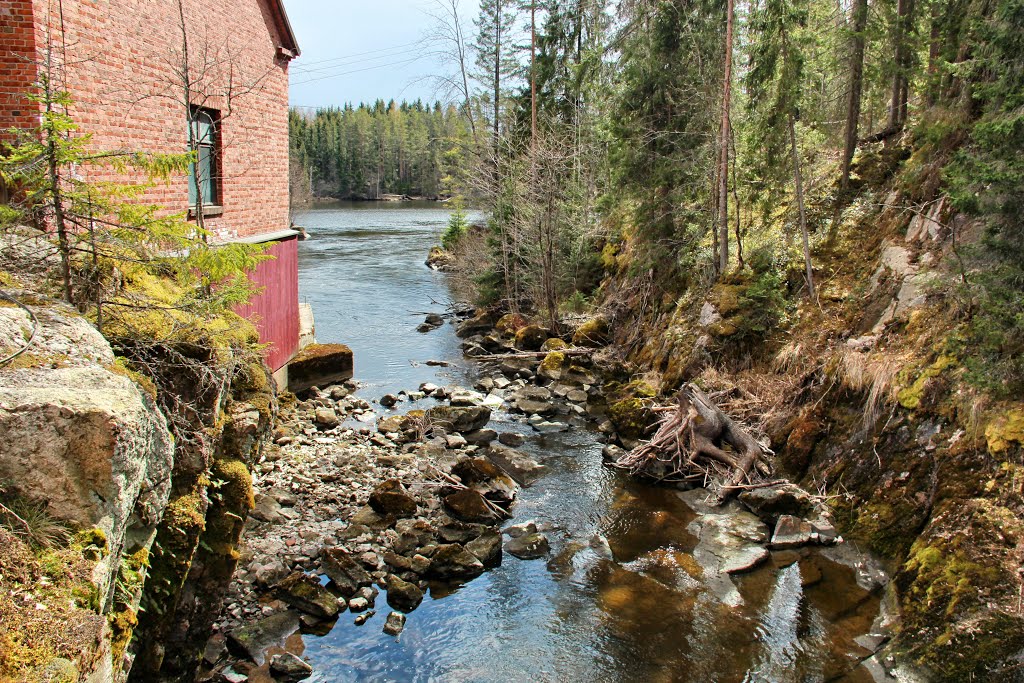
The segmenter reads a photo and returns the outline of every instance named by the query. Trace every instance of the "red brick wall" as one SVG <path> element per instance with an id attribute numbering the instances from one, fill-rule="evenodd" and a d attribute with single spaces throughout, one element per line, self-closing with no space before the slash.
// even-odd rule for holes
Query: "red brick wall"
<path id="1" fill-rule="evenodd" d="M 180 153 L 187 150 L 187 111 L 182 76 L 183 32 L 178 0 L 0 0 L 0 132 L 12 127 L 34 127 L 38 122 L 39 107 L 23 97 L 34 81 L 47 45 L 53 45 L 54 61 L 65 66 L 58 79 L 74 98 L 72 114 L 82 133 L 91 133 L 93 149 Z M 190 69 L 195 84 L 189 102 L 221 111 L 220 216 L 207 218 L 206 225 L 218 240 L 272 233 L 288 227 L 288 64 L 276 50 L 283 42 L 268 0 L 183 0 Z M 298 341 L 297 266 L 295 240 L 273 245 L 269 250 L 283 261 L 263 263 L 252 276 L 266 291 L 243 310 L 257 319 L 262 341 L 271 345 L 268 359 L 275 371 L 296 352 Z M 140 199 L 178 212 L 188 209 L 188 181 L 184 175 L 148 190 Z M 116 179 L 113 170 L 90 170 L 96 180 Z"/>
<path id="2" fill-rule="evenodd" d="M 75 101 L 73 116 L 83 132 L 92 133 L 95 148 L 171 153 L 185 152 L 187 126 L 182 79 L 174 73 L 180 67 L 183 41 L 177 0 L 0 0 L 0 90 L 0 130 L 15 125 L 33 125 L 34 113 L 27 113 L 20 93 L 32 79 L 24 60 L 39 57 L 48 42 L 56 47 L 57 59 L 67 65 L 64 81 Z M 260 234 L 288 228 L 287 61 L 277 58 L 277 48 L 282 42 L 268 0 L 184 0 L 191 70 L 198 83 L 191 102 L 222 111 L 222 216 L 207 219 L 207 227 L 222 239 Z M 145 200 L 180 212 L 188 207 L 187 179 L 183 176 L 147 192 Z M 35 36 L 26 21 L 31 10 L 35 20 Z M 233 92 L 228 113 L 228 92 Z"/>
<path id="3" fill-rule="evenodd" d="M 31 0 L 1 0 L 0 5 L 0 135 L 9 127 L 32 127 L 38 123 L 38 109 L 35 105 L 24 96 L 36 78 L 35 66 L 30 56 L 35 54 L 35 33 L 33 29 Z"/>

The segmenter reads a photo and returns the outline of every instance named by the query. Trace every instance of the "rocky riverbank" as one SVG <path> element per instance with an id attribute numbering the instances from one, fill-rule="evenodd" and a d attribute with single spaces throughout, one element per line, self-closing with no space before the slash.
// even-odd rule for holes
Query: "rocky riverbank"
<path id="1" fill-rule="evenodd" d="M 247 521 L 239 570 L 206 653 L 207 680 L 298 680 L 312 674 L 302 656 L 301 633 L 323 634 L 342 618 L 398 637 L 407 617 L 431 589 L 468 581 L 502 562 L 504 553 L 526 560 L 547 557 L 552 547 L 543 524 L 525 523 L 501 528 L 521 489 L 544 475 L 545 467 L 517 448 L 524 441 L 520 432 L 492 429 L 492 412 L 506 411 L 536 432 L 547 433 L 597 425 L 609 458 L 643 434 L 646 404 L 631 413 L 637 388 L 604 381 L 614 363 L 601 355 L 603 323 L 593 320 L 563 340 L 519 317 L 482 313 L 457 324 L 464 353 L 480 361 L 480 376 L 474 387 L 424 385 L 370 403 L 359 397 L 355 382 L 309 390 L 300 398 L 282 400 L 275 442 L 255 469 L 256 506 Z M 724 605 L 740 599 L 729 577 L 758 567 L 774 551 L 840 542 L 825 511 L 810 495 L 792 485 L 748 491 L 726 509 L 707 510 L 692 531 L 701 539 L 693 558 Z M 700 509 L 705 491 L 688 492 L 690 506 Z M 607 541 L 583 538 L 592 547 L 607 549 Z"/>

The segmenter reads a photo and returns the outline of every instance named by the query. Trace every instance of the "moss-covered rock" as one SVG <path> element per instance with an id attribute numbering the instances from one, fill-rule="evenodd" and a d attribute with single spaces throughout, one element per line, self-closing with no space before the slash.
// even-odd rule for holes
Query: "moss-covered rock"
<path id="1" fill-rule="evenodd" d="M 1013 444 L 1024 445 L 1024 409 L 1011 409 L 990 422 L 985 429 L 985 435 L 988 451 L 994 455 L 1003 453 L 1010 449 Z"/>
<path id="2" fill-rule="evenodd" d="M 511 337 L 515 335 L 520 329 L 530 324 L 523 316 L 517 313 L 508 313 L 498 319 L 494 326 L 495 330 L 500 334 L 504 336 Z"/>
<path id="3" fill-rule="evenodd" d="M 561 378 L 568 362 L 566 355 L 560 351 L 549 351 L 537 369 L 538 376 L 551 380 L 557 380 Z"/>
<path id="4" fill-rule="evenodd" d="M 343 344 L 310 344 L 288 363 L 288 388 L 294 393 L 302 392 L 313 386 L 323 386 L 343 381 L 351 378 L 353 373 L 353 357 L 351 349 Z"/>
<path id="5" fill-rule="evenodd" d="M 639 398 L 627 398 L 611 404 L 608 409 L 608 416 L 620 436 L 629 439 L 638 439 L 649 435 L 657 421 L 656 415 L 650 408 L 647 401 Z"/>
<path id="6" fill-rule="evenodd" d="M 594 348 L 606 345 L 609 341 L 609 329 L 608 322 L 603 318 L 597 317 L 589 320 L 581 325 L 576 331 L 573 336 L 573 344 L 579 346 Z"/>
<path id="7" fill-rule="evenodd" d="M 540 351 L 559 351 L 570 347 L 563 339 L 556 337 L 552 337 L 544 341 L 541 347 Z"/>
<path id="8" fill-rule="evenodd" d="M 715 306 L 718 312 L 723 318 L 731 315 L 739 311 L 741 307 L 741 299 L 746 292 L 747 286 L 743 284 L 718 284 L 711 291 L 709 299 Z"/>
<path id="9" fill-rule="evenodd" d="M 899 391 L 897 398 L 903 407 L 909 409 L 916 409 L 920 407 L 931 379 L 939 377 L 945 371 L 956 364 L 956 358 L 943 354 L 938 357 L 935 361 L 921 372 L 913 382 Z"/>
<path id="10" fill-rule="evenodd" d="M 536 351 L 540 350 L 543 344 L 551 335 L 548 330 L 537 325 L 528 325 L 521 328 L 516 332 L 515 339 L 515 348 L 525 351 Z"/>

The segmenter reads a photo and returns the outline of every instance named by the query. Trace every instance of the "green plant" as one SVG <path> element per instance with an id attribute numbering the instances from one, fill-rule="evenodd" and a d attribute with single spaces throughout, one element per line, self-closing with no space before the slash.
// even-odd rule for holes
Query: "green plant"
<path id="1" fill-rule="evenodd" d="M 464 202 L 462 196 L 455 196 L 450 203 L 452 208 L 446 229 L 442 236 L 442 244 L 446 250 L 450 250 L 454 249 L 469 228 Z"/>
<path id="2" fill-rule="evenodd" d="M 788 319 L 790 304 L 786 297 L 786 289 L 784 277 L 776 270 L 767 270 L 756 277 L 739 299 L 740 307 L 743 313 L 741 322 L 738 326 L 741 336 L 762 336 L 786 323 Z"/>

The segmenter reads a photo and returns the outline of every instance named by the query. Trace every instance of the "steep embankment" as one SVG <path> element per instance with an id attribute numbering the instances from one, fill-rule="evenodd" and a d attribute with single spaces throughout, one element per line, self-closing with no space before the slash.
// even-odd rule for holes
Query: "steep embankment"
<path id="1" fill-rule="evenodd" d="M 895 585 L 903 620 L 890 651 L 935 681 L 1019 679 L 1024 628 L 1020 605 L 1024 543 L 1022 456 L 1024 406 L 1019 399 L 994 400 L 969 378 L 968 360 L 975 351 L 965 339 L 960 285 L 971 275 L 963 270 L 962 248 L 981 239 L 981 227 L 937 199 L 936 178 L 942 167 L 923 163 L 896 146 L 862 152 L 856 168 L 859 195 L 847 211 L 843 239 L 832 249 L 815 254 L 820 301 L 807 300 L 797 268 L 784 277 L 752 255 L 746 267 L 709 286 L 679 291 L 660 281 L 655 269 L 639 275 L 631 267 L 634 244 L 629 237 L 605 249 L 604 307 L 624 356 L 661 395 L 671 395 L 686 379 L 723 393 L 723 408 L 767 434 L 784 472 L 807 488 L 827 496 L 845 533 L 892 560 L 897 566 Z"/>
<path id="2" fill-rule="evenodd" d="M 153 298 L 175 284 L 138 273 L 124 273 L 123 285 L 134 297 L 131 317 L 106 316 L 105 337 L 79 311 L 47 297 L 46 265 L 35 257 L 45 246 L 44 236 L 28 231 L 1 245 L 0 280 L 8 297 L 0 308 L 0 358 L 25 349 L 0 367 L 0 530 L 0 539 L 9 550 L 0 564 L 0 680 L 154 680 L 190 679 L 238 558 L 237 543 L 253 499 L 249 467 L 258 456 L 277 409 L 270 373 L 255 350 L 255 329 L 230 312 L 197 318 Z"/>

